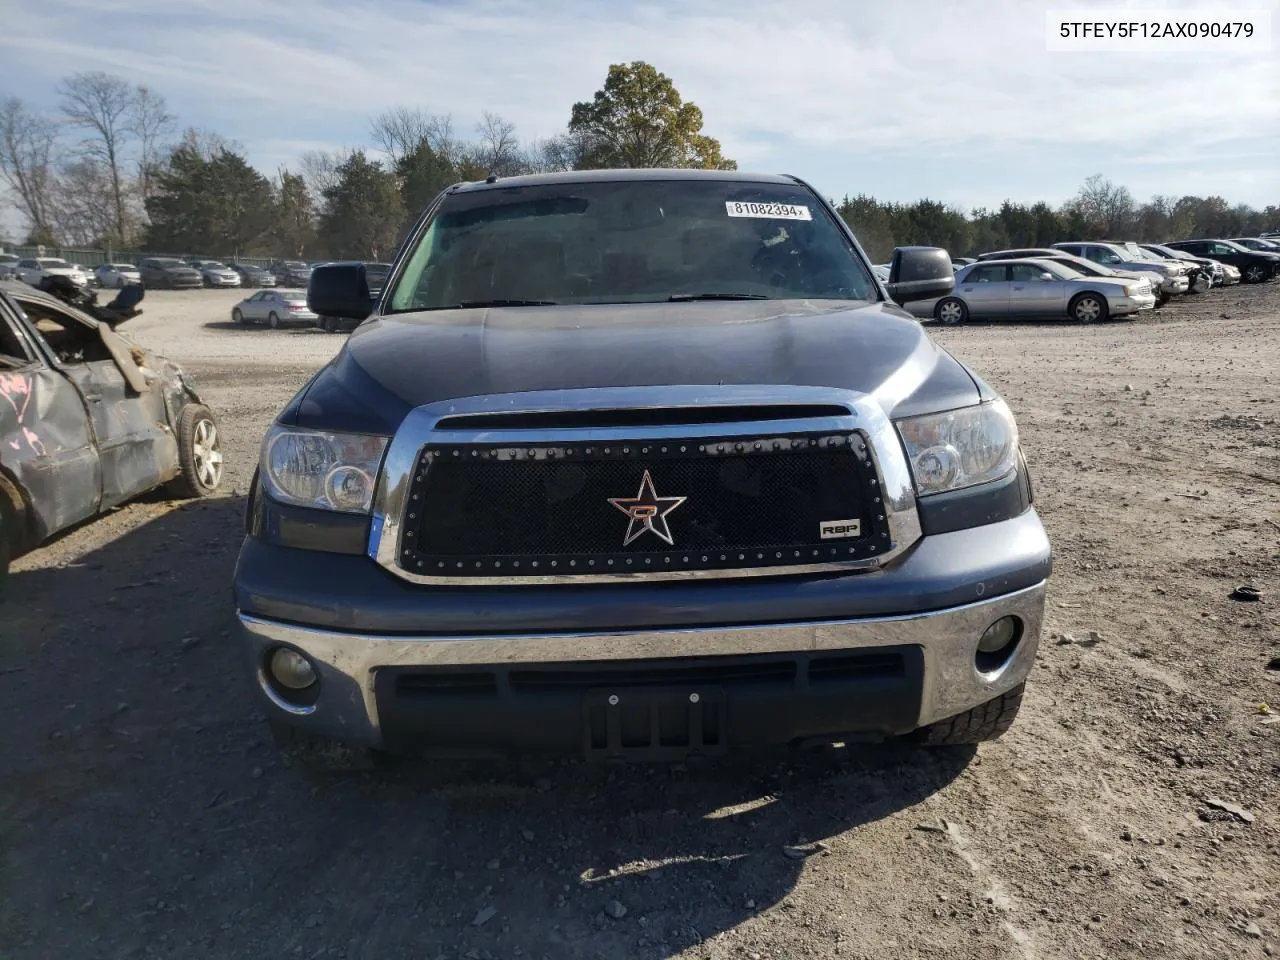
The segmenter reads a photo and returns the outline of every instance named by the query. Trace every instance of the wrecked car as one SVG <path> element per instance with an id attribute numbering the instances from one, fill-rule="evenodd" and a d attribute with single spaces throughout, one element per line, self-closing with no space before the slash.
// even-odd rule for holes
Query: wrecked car
<path id="1" fill-rule="evenodd" d="M 222 475 L 222 456 L 215 416 L 175 364 L 122 337 L 114 328 L 139 314 L 143 287 L 129 284 L 111 304 L 98 306 L 95 295 L 69 283 L 50 283 L 45 290 L 14 282 L 0 282 L 0 578 L 10 561 L 60 531 L 166 483 L 175 497 L 203 497 L 216 490 Z"/>

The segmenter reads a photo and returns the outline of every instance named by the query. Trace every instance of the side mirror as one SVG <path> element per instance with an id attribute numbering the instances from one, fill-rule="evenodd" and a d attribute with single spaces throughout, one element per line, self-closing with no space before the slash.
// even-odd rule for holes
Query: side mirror
<path id="1" fill-rule="evenodd" d="M 362 321 L 369 316 L 373 309 L 364 264 L 331 264 L 314 268 L 310 274 L 307 291 L 307 303 L 310 310 L 320 316 L 341 318 Z"/>
<path id="2" fill-rule="evenodd" d="M 1038 279 L 1041 281 L 1052 281 L 1056 279 L 1052 273 L 1045 271 L 1040 274 Z"/>
<path id="3" fill-rule="evenodd" d="M 942 248 L 915 246 L 895 248 L 891 261 L 889 281 L 886 286 L 891 297 L 899 304 L 944 296 L 952 292 L 955 285 L 955 273 L 948 252 Z"/>

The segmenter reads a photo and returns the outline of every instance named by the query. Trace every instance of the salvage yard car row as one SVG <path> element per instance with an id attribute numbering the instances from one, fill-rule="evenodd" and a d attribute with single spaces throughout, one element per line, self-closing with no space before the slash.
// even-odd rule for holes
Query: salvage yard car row
<path id="1" fill-rule="evenodd" d="M 1241 242 L 1215 239 L 1179 241 L 1161 245 L 1121 241 L 1060 242 L 1045 248 L 1024 248 L 988 252 L 969 262 L 954 261 L 955 287 L 947 296 L 910 303 L 907 308 L 917 317 L 951 325 L 978 318 L 1032 317 L 1066 319 L 1087 323 L 1135 316 L 1186 294 L 1203 294 L 1214 288 L 1242 282 L 1259 283 L 1280 279 L 1280 244 L 1260 238 L 1241 238 Z"/>

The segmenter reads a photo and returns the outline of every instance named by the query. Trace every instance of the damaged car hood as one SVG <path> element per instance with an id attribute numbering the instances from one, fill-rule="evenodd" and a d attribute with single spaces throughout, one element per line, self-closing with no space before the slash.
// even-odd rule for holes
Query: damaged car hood
<path id="1" fill-rule="evenodd" d="M 966 369 L 929 339 L 920 324 L 892 305 L 865 302 L 789 300 L 654 304 L 622 304 L 426 311 L 379 317 L 360 326 L 332 362 L 321 370 L 281 414 L 280 422 L 323 429 L 392 434 L 409 410 L 424 404 L 477 395 L 566 389 L 679 385 L 801 385 L 840 388 L 874 395 L 886 411 L 897 416 L 954 408 L 979 402 L 979 388 Z"/>

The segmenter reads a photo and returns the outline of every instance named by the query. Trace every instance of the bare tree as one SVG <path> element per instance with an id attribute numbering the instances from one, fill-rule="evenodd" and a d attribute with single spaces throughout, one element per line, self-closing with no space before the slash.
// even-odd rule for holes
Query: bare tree
<path id="1" fill-rule="evenodd" d="M 177 145 L 194 151 L 202 160 L 211 161 L 224 151 L 241 153 L 245 152 L 243 146 L 237 141 L 226 138 L 214 131 L 200 129 L 193 127 L 188 127 L 183 133 Z"/>
<path id="2" fill-rule="evenodd" d="M 74 75 L 62 81 L 59 87 L 63 110 L 70 124 L 90 132 L 82 145 L 83 155 L 101 162 L 110 177 L 114 210 L 114 228 L 117 239 L 122 240 L 128 235 L 129 220 L 126 210 L 127 187 L 124 171 L 125 156 L 130 136 L 130 113 L 136 98 L 136 90 L 121 78 L 101 72 L 89 72 Z"/>
<path id="3" fill-rule="evenodd" d="M 52 232 L 52 218 L 51 200 L 54 193 L 55 177 L 51 160 L 58 133 L 56 124 L 27 110 L 18 98 L 9 98 L 0 105 L 0 176 L 16 196 L 18 205 L 30 224 L 33 233 L 48 235 Z"/>
<path id="4" fill-rule="evenodd" d="M 475 148 L 473 161 L 489 173 L 505 177 L 524 171 L 527 165 L 521 145 L 515 133 L 515 125 L 495 113 L 485 111 L 476 129 L 480 139 Z"/>
<path id="5" fill-rule="evenodd" d="M 129 128 L 138 141 L 137 174 L 139 192 L 144 203 L 152 194 L 152 181 L 154 174 L 162 159 L 164 139 L 174 130 L 175 117 L 168 112 L 164 97 L 145 86 L 138 86 L 128 112 Z"/>
<path id="6" fill-rule="evenodd" d="M 452 162 L 456 162 L 460 152 L 460 145 L 454 136 L 452 118 L 447 115 L 432 115 L 419 108 L 399 106 L 382 112 L 371 120 L 370 135 L 375 145 L 388 156 L 391 169 L 396 166 L 421 143 L 425 141 L 434 152 Z"/>
<path id="7" fill-rule="evenodd" d="M 354 151 L 346 148 L 331 151 L 313 150 L 299 156 L 298 167 L 318 213 L 324 209 L 326 192 L 335 186 L 340 176 L 340 168 L 350 157 Z"/>
<path id="8" fill-rule="evenodd" d="M 1132 195 L 1126 187 L 1115 184 L 1099 174 L 1088 177 L 1071 204 L 1103 237 L 1114 238 L 1120 237 L 1133 222 L 1135 214 L 1135 203 Z"/>
<path id="9" fill-rule="evenodd" d="M 62 166 L 58 180 L 58 189 L 52 205 L 56 232 L 61 241 L 70 245 L 94 245 L 114 236 L 115 214 L 111 179 L 105 167 L 94 158 L 82 157 Z"/>

